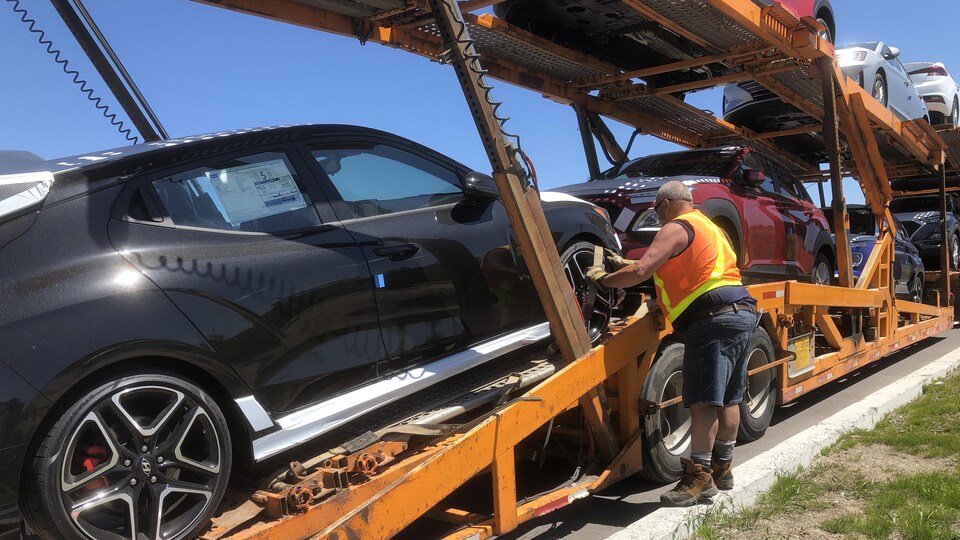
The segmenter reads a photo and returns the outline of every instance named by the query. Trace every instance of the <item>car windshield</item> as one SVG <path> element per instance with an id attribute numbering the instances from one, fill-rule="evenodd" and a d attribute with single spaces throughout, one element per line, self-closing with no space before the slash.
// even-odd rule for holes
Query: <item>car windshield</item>
<path id="1" fill-rule="evenodd" d="M 876 40 L 872 42 L 861 42 L 845 45 L 838 49 L 858 48 L 862 48 L 872 50 L 876 50 L 879 44 Z"/>
<path id="2" fill-rule="evenodd" d="M 890 204 L 890 208 L 892 212 L 897 213 L 925 211 L 933 211 L 939 209 L 939 202 L 937 197 L 909 197 L 905 198 L 900 198 L 892 200 Z"/>
<path id="3" fill-rule="evenodd" d="M 733 152 L 708 152 L 692 151 L 656 155 L 638 159 L 626 165 L 614 178 L 626 178 L 687 175 L 721 177 L 729 173 L 733 167 L 736 156 Z"/>

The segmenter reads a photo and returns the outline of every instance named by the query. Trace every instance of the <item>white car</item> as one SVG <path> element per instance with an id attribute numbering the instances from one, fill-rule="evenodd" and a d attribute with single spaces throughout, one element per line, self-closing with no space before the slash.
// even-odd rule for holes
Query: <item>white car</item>
<path id="1" fill-rule="evenodd" d="M 947 123 L 956 128 L 960 123 L 960 86 L 941 62 L 913 62 L 904 65 L 911 79 L 929 110 L 929 114 L 932 124 L 942 124 Z"/>
<path id="2" fill-rule="evenodd" d="M 852 78 L 865 89 L 879 102 L 888 108 L 902 120 L 925 119 L 929 122 L 928 110 L 916 87 L 899 59 L 900 50 L 879 41 L 852 44 L 836 49 L 836 55 L 839 66 L 845 75 Z"/>

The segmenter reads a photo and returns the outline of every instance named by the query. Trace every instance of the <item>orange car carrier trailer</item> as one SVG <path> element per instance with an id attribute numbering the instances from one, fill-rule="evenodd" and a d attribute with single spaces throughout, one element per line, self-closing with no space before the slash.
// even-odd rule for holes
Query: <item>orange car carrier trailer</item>
<path id="1" fill-rule="evenodd" d="M 587 496 L 633 474 L 668 482 L 678 471 L 678 458 L 686 443 L 690 416 L 680 404 L 680 348 L 663 316 L 642 306 L 636 314 L 613 324 L 607 337 L 592 349 L 581 323 L 581 308 L 568 287 L 534 188 L 527 179 L 522 156 L 508 141 L 485 75 L 527 88 L 577 110 L 588 160 L 594 149 L 591 131 L 612 155 L 624 155 L 600 120 L 602 115 L 635 127 L 638 131 L 692 148 L 748 143 L 778 155 L 804 180 L 831 183 L 838 273 L 836 287 L 787 281 L 748 286 L 764 313 L 751 350 L 741 439 L 754 440 L 767 430 L 775 404 L 783 404 L 886 355 L 953 326 L 957 272 L 927 272 L 925 304 L 897 300 L 892 292 L 893 220 L 887 207 L 892 197 L 891 180 L 900 180 L 898 192 L 940 193 L 942 237 L 946 239 L 945 198 L 948 177 L 960 175 L 960 132 L 953 126 L 931 127 L 925 120 L 902 122 L 838 69 L 831 44 L 819 36 L 823 29 L 814 18 L 799 19 L 778 4 L 761 8 L 749 0 L 622 0 L 623 5 L 709 52 L 707 56 L 631 71 L 538 37 L 490 15 L 470 13 L 497 4 L 497 0 L 391 0 L 356 2 L 337 0 L 197 0 L 202 3 L 394 47 L 452 65 L 478 128 L 504 203 L 551 326 L 557 348 L 512 360 L 498 375 L 449 402 L 412 409 L 406 418 L 381 425 L 368 419 L 370 431 L 294 462 L 259 481 L 260 489 L 234 488 L 205 535 L 205 539 L 386 538 L 399 534 L 423 517 L 448 525 L 437 535 L 465 539 L 486 538 L 513 530 L 519 524 Z M 749 80 L 757 82 L 815 120 L 809 127 L 762 133 L 729 124 L 682 101 L 678 93 Z M 853 278 L 846 208 L 840 185 L 843 175 L 857 178 L 882 232 L 858 279 Z M 570 478 L 545 490 L 525 485 L 517 466 L 522 458 L 543 460 L 550 438 L 578 440 L 586 450 L 586 464 Z M 732 67 L 730 75 L 651 89 L 635 79 L 716 63 Z M 829 164 L 827 170 L 781 148 L 778 138 L 820 132 Z"/>

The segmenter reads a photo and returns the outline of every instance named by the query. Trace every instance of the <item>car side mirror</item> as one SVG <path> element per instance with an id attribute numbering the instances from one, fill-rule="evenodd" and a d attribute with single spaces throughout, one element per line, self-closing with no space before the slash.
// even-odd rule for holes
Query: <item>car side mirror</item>
<path id="1" fill-rule="evenodd" d="M 755 170 L 745 170 L 743 176 L 743 181 L 747 184 L 755 187 L 761 185 L 766 179 L 765 175 L 763 171 Z"/>
<path id="2" fill-rule="evenodd" d="M 463 184 L 464 195 L 470 198 L 493 199 L 499 198 L 500 194 L 495 182 L 491 176 L 477 172 L 471 172 L 466 175 Z"/>
<path id="3" fill-rule="evenodd" d="M 900 54 L 900 50 L 896 47 L 889 46 L 889 54 L 884 57 L 888 60 L 891 60 L 897 58 Z"/>

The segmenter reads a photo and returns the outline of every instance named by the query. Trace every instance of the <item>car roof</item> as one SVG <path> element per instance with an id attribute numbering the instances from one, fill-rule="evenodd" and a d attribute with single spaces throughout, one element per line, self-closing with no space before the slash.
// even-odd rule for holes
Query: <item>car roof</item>
<path id="1" fill-rule="evenodd" d="M 400 139 L 396 135 L 366 127 L 336 124 L 302 124 L 300 125 L 285 125 L 229 130 L 168 139 L 131 145 L 42 161 L 23 160 L 0 169 L 0 175 L 7 174 L 46 171 L 55 175 L 75 170 L 93 168 L 135 160 L 155 154 L 183 154 L 202 146 L 209 146 L 211 141 L 219 141 L 225 146 L 243 146 L 274 141 L 289 140 L 334 133 L 384 136 Z"/>

